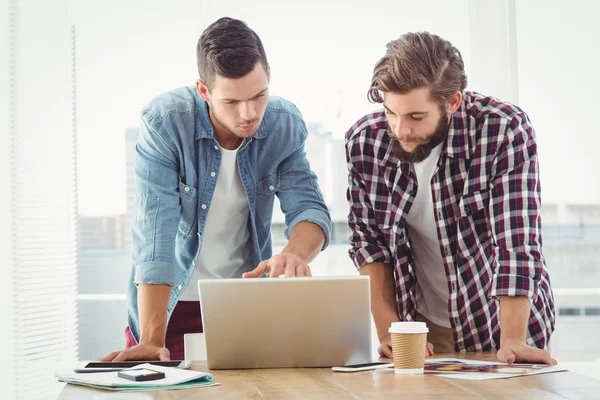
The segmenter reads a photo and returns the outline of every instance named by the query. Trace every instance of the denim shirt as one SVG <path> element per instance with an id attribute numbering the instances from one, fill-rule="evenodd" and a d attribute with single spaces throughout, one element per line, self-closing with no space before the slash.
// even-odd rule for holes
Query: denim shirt
<path id="1" fill-rule="evenodd" d="M 136 148 L 135 175 L 137 190 L 132 232 L 133 263 L 128 294 L 128 323 L 135 339 L 139 342 L 140 332 L 137 298 L 137 284 L 166 284 L 172 286 L 167 315 L 168 320 L 182 292 L 190 281 L 201 246 L 221 160 L 221 151 L 215 138 L 206 103 L 201 98 L 194 86 L 177 89 L 160 95 L 142 109 L 140 133 Z M 316 176 L 310 168 L 304 147 L 308 132 L 299 110 L 291 102 L 271 96 L 258 131 L 254 136 L 245 140 L 237 155 L 239 174 L 249 200 L 249 215 L 248 226 L 252 242 L 254 268 L 260 262 L 272 256 L 271 223 L 275 194 L 279 198 L 287 227 L 286 238 L 300 221 L 309 221 L 321 227 L 326 237 L 324 248 L 328 245 L 331 232 L 331 219 L 318 185 Z"/>

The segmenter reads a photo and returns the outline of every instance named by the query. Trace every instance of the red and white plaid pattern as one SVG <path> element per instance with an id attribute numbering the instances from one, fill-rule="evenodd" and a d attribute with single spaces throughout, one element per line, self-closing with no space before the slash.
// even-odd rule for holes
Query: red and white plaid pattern
<path id="1" fill-rule="evenodd" d="M 499 302 L 496 296 L 527 296 L 532 303 L 527 342 L 544 349 L 554 328 L 555 313 L 553 296 L 548 273 L 542 253 L 540 188 L 535 134 L 527 115 L 518 107 L 466 90 L 462 105 L 453 115 L 447 143 L 443 147 L 430 188 L 433 197 L 439 244 L 447 277 L 449 294 L 448 313 L 454 332 L 456 351 L 482 351 L 500 348 Z M 417 190 L 416 176 L 411 163 L 399 161 L 392 153 L 385 114 L 381 111 L 364 116 L 346 133 L 346 152 L 349 171 L 348 199 L 350 203 L 349 225 L 352 231 L 350 255 L 358 269 L 371 262 L 382 262 L 394 266 L 398 313 L 401 320 L 415 320 L 415 277 L 410 241 L 405 228 L 406 220 Z"/>

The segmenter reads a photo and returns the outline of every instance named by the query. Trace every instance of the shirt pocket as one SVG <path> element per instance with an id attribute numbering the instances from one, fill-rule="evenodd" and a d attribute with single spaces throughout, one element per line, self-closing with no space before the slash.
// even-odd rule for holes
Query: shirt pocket
<path id="1" fill-rule="evenodd" d="M 271 196 L 275 194 L 278 190 L 280 186 L 280 177 L 278 172 L 275 170 L 268 173 L 259 179 L 258 188 L 258 194 L 261 196 Z"/>
<path id="2" fill-rule="evenodd" d="M 274 170 L 260 177 L 258 181 L 257 192 L 258 194 L 256 204 L 256 217 L 258 224 L 262 227 L 264 232 L 268 235 L 271 229 L 271 226 L 273 211 L 275 195 L 279 189 L 280 185 L 279 173 L 275 170 Z"/>
<path id="3" fill-rule="evenodd" d="M 181 212 L 178 230 L 183 236 L 189 235 L 196 223 L 197 217 L 198 196 L 197 189 L 180 181 L 179 184 L 179 194 L 180 198 Z"/>
<path id="4" fill-rule="evenodd" d="M 482 250 L 482 244 L 486 242 L 490 237 L 490 225 L 488 208 L 489 204 L 489 191 L 479 191 L 481 192 L 468 193 L 461 198 L 458 205 L 458 247 L 457 245 L 458 254 L 464 258 L 471 258 L 478 254 L 478 250 Z"/>

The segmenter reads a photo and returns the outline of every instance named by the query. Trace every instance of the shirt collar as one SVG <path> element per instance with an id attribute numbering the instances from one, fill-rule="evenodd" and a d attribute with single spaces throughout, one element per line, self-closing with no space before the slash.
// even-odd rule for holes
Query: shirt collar
<path id="1" fill-rule="evenodd" d="M 448 135 L 446 152 L 449 157 L 463 159 L 470 159 L 472 151 L 470 136 L 470 132 L 475 129 L 475 120 L 469 117 L 467 110 L 467 102 L 464 98 L 458 110 L 456 110 L 452 116 L 451 122 Z"/>

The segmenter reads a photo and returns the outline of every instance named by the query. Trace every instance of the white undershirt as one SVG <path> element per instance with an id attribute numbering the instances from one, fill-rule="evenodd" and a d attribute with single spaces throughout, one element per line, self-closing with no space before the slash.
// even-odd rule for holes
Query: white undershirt
<path id="1" fill-rule="evenodd" d="M 242 273 L 251 269 L 252 257 L 252 244 L 248 227 L 249 209 L 248 198 L 240 177 L 237 162 L 237 153 L 239 148 L 234 150 L 221 149 L 222 156 L 217 178 L 216 186 L 206 220 L 201 248 L 193 274 L 186 288 L 180 297 L 180 301 L 199 301 L 197 282 L 199 279 L 216 278 L 240 278 Z"/>
<path id="2" fill-rule="evenodd" d="M 431 153 L 428 158 L 421 162 L 414 164 L 418 185 L 417 193 L 407 218 L 407 228 L 410 237 L 415 269 L 416 281 L 416 311 L 436 324 L 445 327 L 451 327 L 447 306 L 449 296 L 447 279 L 441 254 L 437 232 L 431 188 L 431 180 L 435 171 L 440 154 L 442 145 L 438 145 Z"/>

